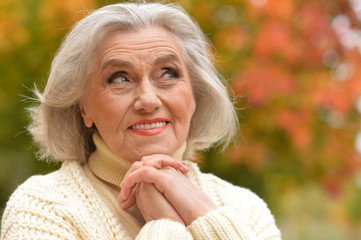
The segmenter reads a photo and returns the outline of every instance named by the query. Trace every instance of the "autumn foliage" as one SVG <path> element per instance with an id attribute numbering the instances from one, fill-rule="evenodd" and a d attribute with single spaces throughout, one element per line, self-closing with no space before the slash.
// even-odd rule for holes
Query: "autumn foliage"
<path id="1" fill-rule="evenodd" d="M 220 66 L 230 78 L 230 84 L 235 93 L 241 97 L 239 107 L 244 107 L 241 120 L 243 141 L 228 151 L 230 160 L 235 164 L 241 164 L 260 171 L 267 171 L 268 166 L 282 163 L 287 170 L 287 165 L 297 165 L 298 180 L 310 178 L 323 182 L 325 190 L 332 194 L 342 193 L 341 185 L 360 170 L 360 157 L 355 148 L 355 137 L 360 129 L 359 115 L 355 104 L 361 96 L 360 47 L 356 45 L 352 47 L 345 46 L 340 39 L 348 36 L 342 36 L 343 21 L 347 18 L 351 29 L 357 29 L 358 21 L 349 3 L 342 1 L 312 1 L 270 0 L 268 1 L 244 1 L 240 4 L 226 5 L 219 10 L 216 2 L 206 5 L 213 10 L 211 16 L 217 16 L 217 11 L 228 11 L 227 17 L 235 11 L 234 18 L 230 21 L 226 21 L 214 31 L 210 30 L 217 54 L 221 57 Z M 197 20 L 197 12 L 204 12 L 204 6 L 200 5 L 200 9 L 192 10 Z M 223 22 L 218 14 L 218 19 L 209 20 Z M 280 174 L 284 171 L 280 165 Z"/>

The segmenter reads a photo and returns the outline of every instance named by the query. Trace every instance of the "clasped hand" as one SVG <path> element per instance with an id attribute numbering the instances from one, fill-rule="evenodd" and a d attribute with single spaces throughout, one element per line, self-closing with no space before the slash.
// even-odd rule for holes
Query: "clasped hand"
<path id="1" fill-rule="evenodd" d="M 127 209 L 136 204 L 147 222 L 159 219 L 168 219 L 179 222 L 187 226 L 200 217 L 217 208 L 209 197 L 194 185 L 188 178 L 183 175 L 190 170 L 185 165 L 167 155 L 156 154 L 144 157 L 139 161 L 135 161 L 125 176 L 123 181 L 120 186 L 121 190 L 118 201 L 122 204 L 123 209 Z"/>

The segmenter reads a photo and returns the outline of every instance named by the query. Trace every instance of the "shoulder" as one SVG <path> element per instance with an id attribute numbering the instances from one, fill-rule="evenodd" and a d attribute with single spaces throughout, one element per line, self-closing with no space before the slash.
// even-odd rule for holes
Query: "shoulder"
<path id="1" fill-rule="evenodd" d="M 65 205 L 67 201 L 73 200 L 78 197 L 72 189 L 76 189 L 78 184 L 86 185 L 86 181 L 82 176 L 81 168 L 79 164 L 75 162 L 65 162 L 60 169 L 51 173 L 44 175 L 36 175 L 31 177 L 18 187 L 13 193 L 7 203 L 4 214 L 4 218 L 9 211 L 14 211 L 14 209 L 18 212 L 25 211 L 31 209 L 35 210 L 36 209 L 41 210 L 46 207 L 53 209 L 57 206 Z M 77 178 L 77 182 L 73 181 Z"/>
<path id="2" fill-rule="evenodd" d="M 64 162 L 60 169 L 52 173 L 41 176 L 33 176 L 17 188 L 10 198 L 5 209 L 2 219 L 2 226 L 1 239 L 17 239 L 22 234 L 37 234 L 43 239 L 58 239 L 54 236 L 63 236 L 63 239 L 70 239 L 75 236 L 81 235 L 83 239 L 112 239 L 113 233 L 112 231 L 119 232 L 119 235 L 124 234 L 120 231 L 116 220 L 97 194 L 89 181 L 86 177 L 82 167 L 76 162 Z"/>
<path id="3" fill-rule="evenodd" d="M 75 171 L 76 176 L 80 174 L 80 167 L 75 163 L 64 163 L 61 169 L 46 175 L 40 176 L 41 175 L 31 177 L 17 188 L 8 201 L 2 218 L 2 238 L 7 239 L 12 237 L 16 238 L 23 234 L 33 232 L 41 233 L 45 236 L 53 238 L 53 233 L 62 233 L 66 230 L 65 236 L 75 231 L 70 222 L 64 221 L 66 215 L 65 212 L 68 207 L 71 206 L 70 202 L 75 202 L 76 197 L 71 190 L 74 187 L 71 178 L 74 178 L 72 171 Z"/>
<path id="4" fill-rule="evenodd" d="M 79 164 L 75 162 L 65 162 L 60 169 L 51 173 L 44 175 L 36 175 L 31 177 L 18 187 L 15 191 L 10 198 L 9 202 L 11 202 L 13 198 L 17 198 L 23 196 L 31 196 L 33 195 L 39 198 L 46 200 L 54 200 L 59 197 L 59 194 L 64 197 L 63 193 L 75 187 L 72 185 L 79 184 L 84 184 L 85 180 L 82 174 L 84 175 Z M 79 183 L 75 183 L 74 179 L 77 179 Z"/>

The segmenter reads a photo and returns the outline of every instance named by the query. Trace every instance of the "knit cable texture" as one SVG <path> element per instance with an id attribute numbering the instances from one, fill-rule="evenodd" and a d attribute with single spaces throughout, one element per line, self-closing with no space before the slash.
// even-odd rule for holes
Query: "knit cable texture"
<path id="1" fill-rule="evenodd" d="M 126 240 L 131 239 L 127 231 L 102 201 L 86 177 L 80 165 L 75 162 L 64 162 L 60 170 L 44 176 L 34 176 L 18 187 L 9 200 L 2 218 L 1 240 L 14 239 L 113 239 Z M 145 224 L 135 240 L 216 239 L 243 239 L 262 240 L 281 239 L 280 233 L 275 224 L 274 219 L 266 205 L 261 199 L 250 191 L 233 185 L 218 178 L 213 175 L 200 173 L 197 164 L 185 161 L 190 170 L 187 176 L 191 181 L 211 198 L 219 208 L 197 219 L 187 227 L 177 222 L 165 219 L 151 221 Z"/>

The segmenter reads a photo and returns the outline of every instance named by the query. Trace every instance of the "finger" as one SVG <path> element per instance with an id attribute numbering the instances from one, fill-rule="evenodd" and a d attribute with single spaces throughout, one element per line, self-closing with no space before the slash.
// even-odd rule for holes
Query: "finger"
<path id="1" fill-rule="evenodd" d="M 125 179 L 130 173 L 143 166 L 144 162 L 140 161 L 135 161 L 131 166 L 125 175 L 124 178 Z M 122 184 L 121 182 L 120 187 Z"/>
<path id="2" fill-rule="evenodd" d="M 143 181 L 144 177 L 145 176 L 141 176 L 141 174 L 133 174 L 139 172 L 143 174 L 150 174 L 154 175 L 156 173 L 150 173 L 158 171 L 154 168 L 145 166 L 136 170 L 131 173 L 130 172 L 126 178 L 125 177 L 121 185 L 121 191 L 119 197 L 120 201 L 125 201 L 129 198 L 131 194 L 133 194 L 136 189 L 136 184 L 137 184 Z"/>
<path id="3" fill-rule="evenodd" d="M 162 194 L 164 191 L 164 184 L 162 184 L 162 181 L 167 181 L 164 178 L 165 175 L 160 172 L 156 169 L 152 167 L 145 166 L 131 173 L 124 179 L 122 184 L 121 186 L 120 199 L 124 201 L 124 200 L 128 199 L 131 194 L 132 190 L 132 189 L 136 184 L 140 182 L 153 183 Z"/>
<path id="4" fill-rule="evenodd" d="M 119 193 L 118 200 L 118 201 L 121 205 L 123 209 L 127 209 L 133 206 L 136 202 L 135 195 L 136 197 L 138 190 L 139 192 L 139 184 L 135 184 L 133 188 L 131 189 L 131 193 L 128 198 L 124 199 L 121 198 Z"/>
<path id="5" fill-rule="evenodd" d="M 172 167 L 177 170 L 178 170 L 183 174 L 187 173 L 190 169 L 179 161 L 174 159 L 171 157 L 167 155 L 159 154 L 155 154 L 153 155 L 145 156 L 139 161 L 134 162 L 124 177 L 125 180 L 131 173 L 144 166 L 153 167 L 157 169 L 160 169 L 166 167 Z M 120 183 L 120 187 L 122 187 L 124 180 Z"/>
<path id="6" fill-rule="evenodd" d="M 139 184 L 139 190 L 136 195 L 136 203 L 138 207 L 144 218 L 147 222 L 158 219 L 169 219 L 173 221 L 176 221 L 184 225 L 183 221 L 179 215 L 175 210 L 159 191 L 155 188 L 154 184 L 151 184 L 143 182 Z"/>
<path id="7" fill-rule="evenodd" d="M 135 199 L 134 195 L 131 195 L 128 199 L 121 203 L 122 210 L 123 209 L 125 210 L 133 206 L 136 202 L 136 197 Z"/>
<path id="8" fill-rule="evenodd" d="M 131 191 L 128 197 L 127 195 L 127 198 L 121 198 L 121 194 L 119 194 L 118 198 L 118 202 L 121 204 L 123 204 L 127 201 L 132 197 L 134 197 L 139 190 L 139 186 L 138 185 L 140 184 L 135 184 L 131 189 L 130 187 Z M 125 190 L 126 189 L 122 188 L 120 193 Z"/>
<path id="9" fill-rule="evenodd" d="M 153 154 L 155 155 L 151 155 L 143 157 L 141 160 L 141 161 L 145 163 L 142 165 L 149 166 L 159 169 L 166 167 L 173 167 L 173 168 L 178 170 L 184 174 L 189 171 L 188 167 L 183 164 L 179 161 L 167 155 L 159 154 Z"/>

